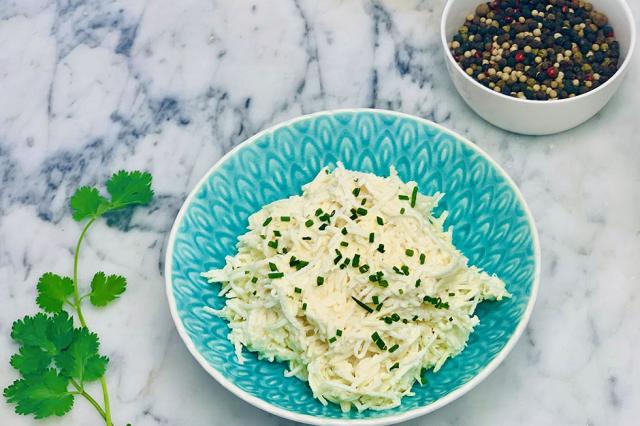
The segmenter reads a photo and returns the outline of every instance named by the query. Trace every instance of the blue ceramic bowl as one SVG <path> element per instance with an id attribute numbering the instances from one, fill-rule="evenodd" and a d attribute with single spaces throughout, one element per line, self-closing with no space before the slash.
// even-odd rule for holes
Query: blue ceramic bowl
<path id="1" fill-rule="evenodd" d="M 169 304 L 178 331 L 189 350 L 206 371 L 230 391 L 257 407 L 286 418 L 311 424 L 334 425 L 354 424 L 375 425 L 396 423 L 435 410 L 464 394 L 484 379 L 505 358 L 525 328 L 533 307 L 539 280 L 539 244 L 533 219 L 518 189 L 502 168 L 468 140 L 434 123 L 413 116 L 381 110 L 343 110 L 300 117 L 261 132 L 235 148 L 214 165 L 188 196 L 177 217 L 169 239 L 166 257 L 166 281 Z M 483 302 L 476 311 L 480 321 L 463 352 L 447 362 L 438 373 L 429 375 L 426 385 L 414 384 L 415 395 L 403 398 L 401 406 L 388 410 L 343 413 L 337 405 L 324 406 L 314 398 L 306 382 L 284 376 L 285 364 L 259 360 L 255 354 L 247 352 L 245 364 L 239 364 L 227 336 L 229 329 L 224 321 L 207 312 L 204 307 L 222 308 L 225 298 L 217 296 L 219 286 L 208 284 L 199 273 L 223 266 L 225 256 L 234 254 L 238 236 L 246 232 L 249 216 L 266 204 L 301 192 L 301 186 L 312 179 L 322 167 L 340 161 L 349 169 L 388 175 L 389 166 L 394 165 L 401 179 L 417 181 L 421 193 L 430 194 L 439 191 L 446 193 L 441 207 L 451 212 L 446 223 L 454 227 L 454 243 L 473 263 L 502 278 L 513 297 L 503 302 Z"/>

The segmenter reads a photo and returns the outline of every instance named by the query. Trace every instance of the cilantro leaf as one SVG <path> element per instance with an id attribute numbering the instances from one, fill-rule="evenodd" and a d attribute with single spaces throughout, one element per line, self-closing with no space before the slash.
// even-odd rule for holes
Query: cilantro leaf
<path id="1" fill-rule="evenodd" d="M 74 401 L 74 397 L 67 389 L 69 380 L 52 369 L 46 370 L 41 376 L 33 376 L 18 380 L 8 387 L 4 389 L 4 395 L 9 403 L 16 403 L 16 413 L 25 415 L 32 413 L 37 420 L 51 415 L 62 416 L 70 410 Z"/>
<path id="2" fill-rule="evenodd" d="M 99 345 L 98 336 L 85 328 L 74 329 L 74 335 L 73 340 L 70 346 L 56 357 L 56 364 L 61 370 L 63 374 L 77 379 L 82 383 L 99 379 L 105 372 L 108 358 L 98 354 Z"/>
<path id="3" fill-rule="evenodd" d="M 135 204 L 145 205 L 149 203 L 153 196 L 153 191 L 151 187 L 152 176 L 147 172 L 134 171 L 130 172 L 122 170 L 113 175 L 106 183 L 107 190 L 111 196 L 111 209 L 114 210 L 130 205 L 137 205 Z"/>
<path id="4" fill-rule="evenodd" d="M 100 195 L 97 189 L 93 187 L 83 186 L 85 187 L 78 188 L 70 200 L 70 204 L 74 220 L 80 221 L 88 217 L 98 217 L 108 209 L 109 203 L 107 199 Z"/>
<path id="5" fill-rule="evenodd" d="M 51 355 L 55 355 L 68 346 L 71 342 L 73 335 L 73 324 L 72 320 L 64 310 L 59 313 L 50 317 L 43 313 L 39 313 L 34 316 L 26 316 L 22 319 L 14 322 L 12 328 L 11 337 L 17 342 L 25 346 L 41 348 L 40 349 Z"/>
<path id="6" fill-rule="evenodd" d="M 99 272 L 94 275 L 91 284 L 90 300 L 93 305 L 101 307 L 118 298 L 126 289 L 126 280 L 123 276 L 113 275 L 105 276 L 104 272 Z"/>
<path id="7" fill-rule="evenodd" d="M 60 312 L 68 296 L 70 296 L 73 292 L 73 282 L 71 278 L 61 276 L 51 273 L 46 273 L 41 276 L 37 285 L 38 295 L 36 301 L 37 303 L 44 311 L 52 313 Z"/>
<path id="8" fill-rule="evenodd" d="M 13 355 L 10 360 L 10 364 L 25 377 L 45 371 L 49 365 L 52 359 L 49 353 L 38 347 L 32 346 L 22 346 L 19 351 L 19 352 Z"/>

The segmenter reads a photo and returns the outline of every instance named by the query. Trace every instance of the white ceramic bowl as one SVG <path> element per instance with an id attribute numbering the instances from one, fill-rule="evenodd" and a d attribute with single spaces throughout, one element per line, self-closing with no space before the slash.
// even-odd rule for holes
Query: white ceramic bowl
<path id="1" fill-rule="evenodd" d="M 634 48 L 636 39 L 635 25 L 630 9 L 624 0 L 590 0 L 595 9 L 606 14 L 620 44 L 620 55 L 621 64 L 614 76 L 601 86 L 585 94 L 571 98 L 552 101 L 537 101 L 520 99 L 498 93 L 484 86 L 465 73 L 455 61 L 447 45 L 464 21 L 466 16 L 474 11 L 481 0 L 448 0 L 443 13 L 441 23 L 441 40 L 445 55 L 445 62 L 456 89 L 469 106 L 485 120 L 503 129 L 522 134 L 535 135 L 553 134 L 573 128 L 595 115 L 610 99 L 619 87 L 627 71 Z"/>

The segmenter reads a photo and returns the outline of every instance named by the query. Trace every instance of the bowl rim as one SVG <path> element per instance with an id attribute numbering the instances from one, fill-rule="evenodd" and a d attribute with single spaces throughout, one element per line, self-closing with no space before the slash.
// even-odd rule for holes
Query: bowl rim
<path id="1" fill-rule="evenodd" d="M 611 78 L 603 84 L 595 89 L 580 95 L 570 98 L 560 99 L 552 101 L 543 101 L 517 98 L 512 96 L 497 92 L 486 87 L 463 71 L 459 64 L 454 59 L 449 48 L 446 33 L 446 20 L 454 3 L 461 0 L 445 0 L 446 4 L 443 11 L 440 22 L 440 36 L 443 49 L 447 60 L 453 65 L 457 73 L 463 76 L 464 79 L 488 94 L 499 97 L 503 99 L 525 104 L 540 105 L 545 105 L 547 102 L 554 105 L 575 102 L 594 95 L 599 92 L 604 90 L 616 80 L 622 78 L 626 74 L 626 70 L 629 66 L 635 48 L 636 40 L 636 33 L 635 22 L 630 8 L 625 0 L 613 0 L 624 12 L 630 31 L 630 41 L 628 51 L 621 65 Z"/>
<path id="2" fill-rule="evenodd" d="M 538 293 L 541 268 L 541 256 L 538 232 L 531 212 L 516 184 L 503 168 L 483 150 L 461 135 L 427 119 L 404 113 L 381 109 L 361 108 L 328 110 L 300 116 L 281 122 L 259 132 L 238 145 L 224 155 L 208 170 L 191 191 L 180 208 L 173 225 L 165 249 L 165 265 L 164 272 L 167 298 L 172 318 L 180 337 L 191 354 L 196 360 L 220 385 L 246 402 L 264 411 L 283 418 L 307 424 L 328 426 L 353 425 L 382 426 L 409 420 L 437 410 L 464 395 L 480 383 L 501 364 L 520 338 L 530 319 Z M 526 215 L 527 221 L 531 230 L 534 253 L 535 270 L 528 303 L 520 321 L 504 347 L 479 373 L 466 383 L 443 397 L 427 405 L 401 413 L 370 419 L 336 419 L 296 413 L 269 403 L 244 391 L 210 365 L 196 348 L 186 331 L 178 314 L 176 302 L 173 293 L 172 271 L 173 267 L 173 250 L 178 229 L 190 204 L 205 183 L 217 169 L 240 150 L 254 143 L 265 135 L 281 128 L 290 126 L 301 121 L 344 113 L 358 114 L 366 112 L 413 120 L 428 125 L 455 138 L 487 160 L 505 179 L 515 194 Z"/>

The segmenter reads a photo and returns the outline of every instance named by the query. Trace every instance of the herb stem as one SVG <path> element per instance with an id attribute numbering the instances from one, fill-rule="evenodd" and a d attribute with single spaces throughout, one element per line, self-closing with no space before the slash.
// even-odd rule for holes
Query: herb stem
<path id="1" fill-rule="evenodd" d="M 105 421 L 107 420 L 107 415 L 98 402 L 81 387 L 74 379 L 70 379 L 71 384 L 77 389 L 77 392 L 72 392 L 83 396 L 87 401 L 91 403 Z"/>
<path id="2" fill-rule="evenodd" d="M 88 328 L 86 321 L 82 312 L 81 303 L 81 299 L 79 295 L 78 280 L 78 262 L 81 245 L 88 230 L 98 217 L 92 217 L 84 227 L 81 233 L 77 243 L 74 255 L 73 276 L 73 283 L 74 287 L 73 292 L 73 298 L 79 321 L 84 328 Z M 106 426 L 112 426 L 112 424 L 108 392 L 104 375 L 100 379 L 103 394 L 104 404 L 104 410 L 100 407 L 98 403 L 80 387 L 79 390 L 82 390 L 84 396 L 99 412 L 105 421 Z M 76 386 L 77 382 L 73 385 Z"/>

